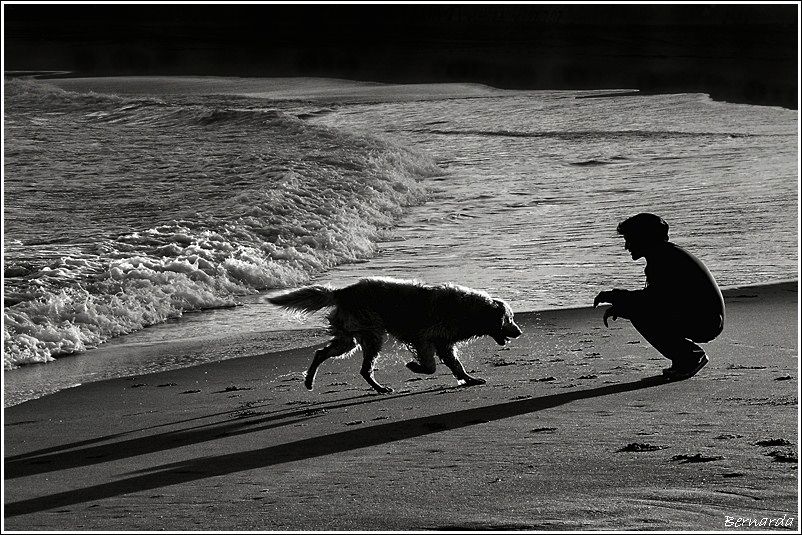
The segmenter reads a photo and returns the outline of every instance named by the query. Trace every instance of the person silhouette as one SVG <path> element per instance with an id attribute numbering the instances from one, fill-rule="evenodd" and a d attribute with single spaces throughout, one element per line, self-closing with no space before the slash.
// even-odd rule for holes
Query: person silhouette
<path id="1" fill-rule="evenodd" d="M 594 308 L 602 303 L 612 304 L 603 315 L 604 324 L 609 327 L 607 319 L 627 318 L 639 333 L 659 352 L 673 363 L 662 372 L 668 380 L 680 380 L 692 377 L 710 361 L 705 352 L 698 344 L 712 341 L 724 330 L 725 306 L 721 292 L 713 276 L 704 264 L 689 252 L 669 241 L 668 234 L 669 225 L 660 217 L 650 213 L 640 213 L 620 223 L 616 230 L 625 239 L 625 249 L 630 252 L 633 260 L 646 259 L 646 286 L 640 290 L 615 289 L 600 292 L 594 300 Z"/>

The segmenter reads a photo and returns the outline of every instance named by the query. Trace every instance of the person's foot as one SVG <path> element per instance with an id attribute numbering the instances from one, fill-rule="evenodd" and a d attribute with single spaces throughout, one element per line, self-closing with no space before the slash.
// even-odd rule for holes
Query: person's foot
<path id="1" fill-rule="evenodd" d="M 675 366 L 672 363 L 672 366 L 667 368 L 662 369 L 662 374 L 665 375 L 670 375 L 679 371 L 679 368 Z"/>
<path id="2" fill-rule="evenodd" d="M 682 380 L 690 378 L 699 372 L 709 361 L 708 356 L 703 355 L 697 363 L 689 367 L 677 367 L 673 366 L 662 371 L 664 375 L 668 380 Z"/>

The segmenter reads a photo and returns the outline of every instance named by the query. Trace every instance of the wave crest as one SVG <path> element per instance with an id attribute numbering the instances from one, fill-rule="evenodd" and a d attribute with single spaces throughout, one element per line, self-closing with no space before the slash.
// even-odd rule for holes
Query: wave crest
<path id="1" fill-rule="evenodd" d="M 160 189 L 182 187 L 204 191 L 192 215 L 110 237 L 93 236 L 89 243 L 62 243 L 57 240 L 35 246 L 14 235 L 7 254 L 5 292 L 12 299 L 4 309 L 4 366 L 7 370 L 26 363 L 49 361 L 61 354 L 85 351 L 113 337 L 126 334 L 191 311 L 236 305 L 236 297 L 269 289 L 301 285 L 335 265 L 369 259 L 407 207 L 425 202 L 429 192 L 419 179 L 443 173 L 430 158 L 378 138 L 307 124 L 295 117 L 273 110 L 245 110 L 174 104 L 104 95 L 82 95 L 38 86 L 37 82 L 7 81 L 7 114 L 40 107 L 39 112 L 70 108 L 67 120 L 78 120 L 116 132 L 151 131 L 161 125 L 171 137 L 214 134 L 196 157 L 203 158 L 212 147 L 216 160 L 231 164 L 202 172 L 162 162 L 143 178 L 142 197 L 158 196 Z M 10 158 L 13 170 L 27 170 L 30 158 L 40 158 L 38 168 L 55 167 L 52 157 L 44 150 Z M 126 150 L 124 135 L 118 140 L 106 137 L 98 150 Z M 97 188 L 97 210 L 122 211 L 126 205 L 103 204 L 104 188 Z M 181 188 L 170 198 L 156 204 L 169 207 L 182 201 Z M 254 148 L 245 153 L 231 138 L 247 140 Z M 131 190 L 131 175 L 123 175 L 114 183 Z M 73 176 L 85 176 L 88 163 L 79 162 Z M 33 86 L 38 90 L 21 95 Z"/>

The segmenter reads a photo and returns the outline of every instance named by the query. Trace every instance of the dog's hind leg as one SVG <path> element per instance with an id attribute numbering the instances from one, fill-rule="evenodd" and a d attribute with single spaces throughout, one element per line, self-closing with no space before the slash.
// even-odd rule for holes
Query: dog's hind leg
<path id="1" fill-rule="evenodd" d="M 474 377 L 468 374 L 459 360 L 452 345 L 443 344 L 437 346 L 437 353 L 445 365 L 450 369 L 457 380 L 463 382 L 467 386 L 481 385 L 487 382 L 483 379 Z"/>
<path id="2" fill-rule="evenodd" d="M 306 374 L 304 384 L 307 389 L 312 390 L 316 373 L 318 368 L 323 362 L 329 358 L 338 356 L 346 353 L 352 350 L 356 347 L 356 343 L 353 337 L 342 336 L 338 336 L 331 341 L 327 346 L 316 351 L 312 362 Z"/>
<path id="3" fill-rule="evenodd" d="M 435 373 L 436 369 L 435 349 L 433 346 L 425 344 L 417 344 L 415 348 L 417 359 L 411 361 L 406 364 L 406 367 L 415 373 L 429 375 Z"/>
<path id="4" fill-rule="evenodd" d="M 375 364 L 384 341 L 384 336 L 373 333 L 358 335 L 357 339 L 362 349 L 363 355 L 363 362 L 360 374 L 376 391 L 383 394 L 393 392 L 393 389 L 382 385 L 375 380 L 373 373 Z"/>

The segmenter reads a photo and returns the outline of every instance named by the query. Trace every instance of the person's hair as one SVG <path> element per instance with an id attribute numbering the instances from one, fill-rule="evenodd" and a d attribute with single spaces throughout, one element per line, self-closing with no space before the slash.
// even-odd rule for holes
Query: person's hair
<path id="1" fill-rule="evenodd" d="M 644 242 L 667 241 L 669 226 L 661 217 L 648 213 L 640 213 L 625 220 L 617 225 L 617 232 L 627 238 L 639 242 Z"/>

